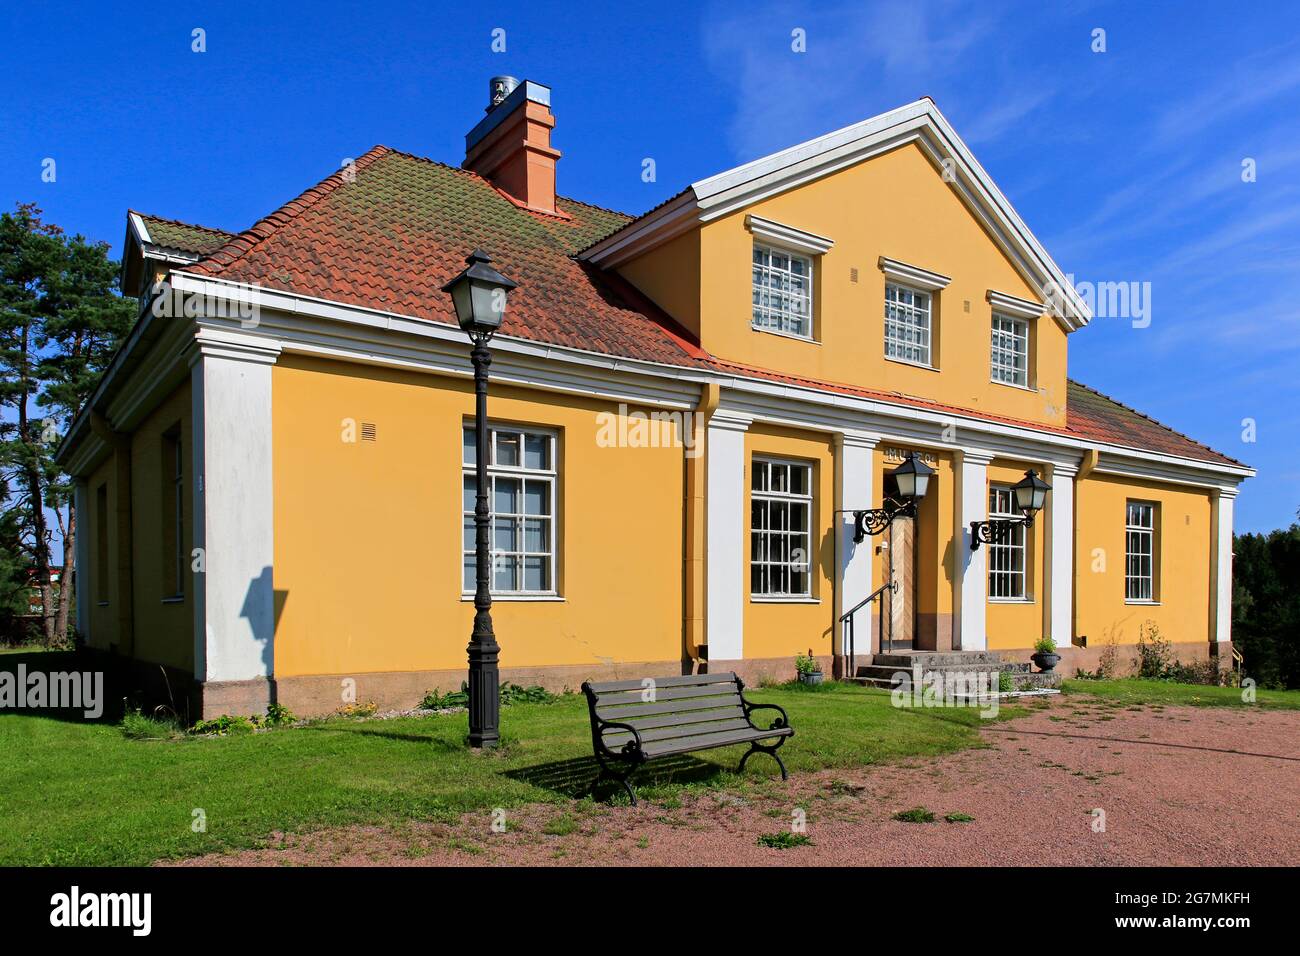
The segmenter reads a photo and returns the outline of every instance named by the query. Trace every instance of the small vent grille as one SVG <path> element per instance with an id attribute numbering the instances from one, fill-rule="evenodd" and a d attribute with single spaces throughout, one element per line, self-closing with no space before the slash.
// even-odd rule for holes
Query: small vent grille
<path id="1" fill-rule="evenodd" d="M 859 275 L 857 267 L 850 268 L 850 283 L 858 283 L 859 279 Z"/>
<path id="2" fill-rule="evenodd" d="M 363 441 L 373 442 L 377 440 L 377 431 L 375 423 L 363 422 L 361 426 L 361 436 Z"/>

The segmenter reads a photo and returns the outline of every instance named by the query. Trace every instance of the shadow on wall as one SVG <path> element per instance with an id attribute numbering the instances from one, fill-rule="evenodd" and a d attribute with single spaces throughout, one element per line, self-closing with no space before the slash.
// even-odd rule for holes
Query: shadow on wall
<path id="1" fill-rule="evenodd" d="M 287 591 L 275 591 L 273 584 L 273 566 L 265 566 L 256 578 L 251 579 L 246 592 L 240 616 L 247 619 L 255 641 L 260 647 L 260 673 L 266 675 L 271 684 L 270 699 L 272 703 L 277 702 L 274 675 L 274 640 L 287 599 Z"/>

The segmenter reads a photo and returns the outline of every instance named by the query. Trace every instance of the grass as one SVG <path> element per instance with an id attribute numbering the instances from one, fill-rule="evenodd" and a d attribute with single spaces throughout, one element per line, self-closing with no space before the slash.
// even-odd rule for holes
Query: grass
<path id="1" fill-rule="evenodd" d="M 757 839 L 758 845 L 776 849 L 786 849 L 813 844 L 811 840 L 806 834 L 782 831 L 777 833 L 760 835 Z"/>
<path id="2" fill-rule="evenodd" d="M 1162 681 L 1131 679 L 1105 680 L 1085 680 L 1074 679 L 1063 681 L 1063 691 L 1067 694 L 1081 694 L 1110 699 L 1123 704 L 1143 704 L 1197 706 L 1257 706 L 1265 708 L 1300 709 L 1300 690 L 1256 690 L 1256 703 L 1248 704 L 1243 700 L 1241 688 L 1185 684 Z"/>
<path id="3" fill-rule="evenodd" d="M 963 812 L 950 812 L 943 817 L 945 821 L 951 823 L 961 823 L 974 822 L 975 818 L 972 816 Z"/>
<path id="4" fill-rule="evenodd" d="M 891 818 L 897 821 L 912 823 L 931 823 L 935 821 L 935 813 L 923 807 L 916 807 L 908 810 L 896 812 Z"/>
<path id="5" fill-rule="evenodd" d="M 541 802 L 556 804 L 558 817 L 583 811 L 580 799 L 594 775 L 586 701 L 571 695 L 551 704 L 521 703 L 502 709 L 503 748 L 480 754 L 465 749 L 465 714 L 359 721 L 338 718 L 264 733 L 170 739 L 165 728 L 137 722 L 131 740 L 116 723 L 94 723 L 26 712 L 0 715 L 0 865 L 142 865 L 157 859 L 260 846 L 275 831 L 298 832 L 359 823 L 392 824 L 409 820 L 454 820 L 464 813 L 482 813 L 486 830 L 494 808 Z M 886 691 L 826 683 L 817 692 L 784 688 L 751 691 L 752 700 L 785 706 L 797 734 L 780 751 L 791 771 L 808 771 L 938 755 L 981 744 L 978 713 L 972 709 L 897 709 Z M 636 779 L 639 797 L 658 803 L 679 800 L 685 792 L 722 788 L 736 791 L 781 786 L 774 762 L 760 754 L 749 760 L 745 775 L 733 773 L 744 747 L 734 747 L 649 765 Z M 196 833 L 190 828 L 197 808 L 206 814 L 206 832 Z M 1016 708 L 1003 707 L 1000 717 L 1015 716 Z"/>

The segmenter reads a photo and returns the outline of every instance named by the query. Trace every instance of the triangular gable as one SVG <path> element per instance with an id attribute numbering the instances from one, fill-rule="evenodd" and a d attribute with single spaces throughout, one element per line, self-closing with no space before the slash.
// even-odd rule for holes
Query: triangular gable
<path id="1" fill-rule="evenodd" d="M 950 185 L 1032 288 L 1043 290 L 1048 308 L 1068 332 L 1089 322 L 1092 312 L 929 97 L 696 182 L 675 197 L 585 250 L 579 257 L 606 268 L 618 266 L 690 229 L 908 143 L 916 143 L 938 167 L 951 171 Z"/>

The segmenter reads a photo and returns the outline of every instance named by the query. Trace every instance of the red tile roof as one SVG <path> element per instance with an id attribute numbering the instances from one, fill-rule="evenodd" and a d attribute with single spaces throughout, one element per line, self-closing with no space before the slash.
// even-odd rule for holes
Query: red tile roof
<path id="1" fill-rule="evenodd" d="M 512 294 L 502 334 L 618 356 L 803 386 L 1133 448 L 1220 464 L 1241 464 L 1079 383 L 1069 382 L 1065 428 L 1003 417 L 897 393 L 808 379 L 708 356 L 685 329 L 619 276 L 576 261 L 573 255 L 633 222 L 633 217 L 561 197 L 556 204 L 567 218 L 542 215 L 518 207 L 477 174 L 377 145 L 355 162 L 355 177 L 338 171 L 238 235 L 223 234 L 227 240 L 190 269 L 198 273 L 454 325 L 456 317 L 440 287 L 463 268 L 465 254 L 475 247 L 485 248 L 521 287 Z M 151 223 L 187 224 L 149 218 Z"/>
<path id="2" fill-rule="evenodd" d="M 226 231 L 137 212 L 148 231 L 151 244 L 171 249 L 202 255 L 207 255 L 219 249 L 233 238 L 233 234 Z"/>
<path id="3" fill-rule="evenodd" d="M 463 269 L 465 256 L 476 247 L 486 250 L 519 288 L 512 296 L 501 334 L 613 355 L 675 365 L 698 365 L 704 357 L 685 331 L 622 280 L 575 261 L 571 254 L 627 221 L 623 215 L 564 198 L 557 201 L 567 220 L 519 209 L 477 174 L 378 146 L 355 161 L 355 177 L 337 172 L 239 235 L 193 267 L 199 273 L 455 325 L 450 299 L 439 288 Z"/>

